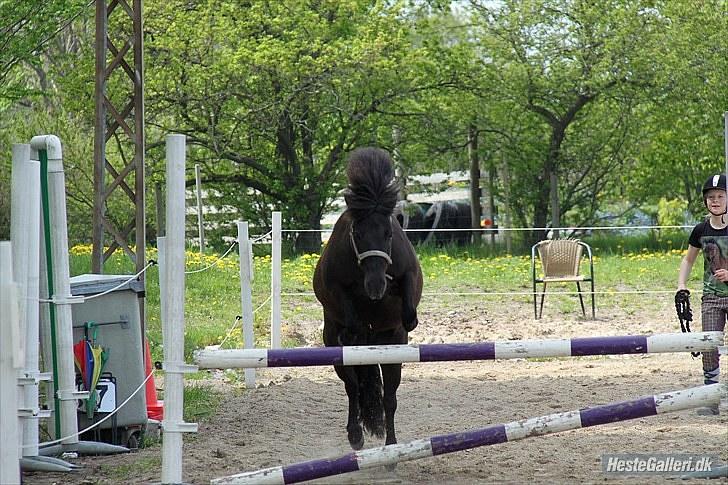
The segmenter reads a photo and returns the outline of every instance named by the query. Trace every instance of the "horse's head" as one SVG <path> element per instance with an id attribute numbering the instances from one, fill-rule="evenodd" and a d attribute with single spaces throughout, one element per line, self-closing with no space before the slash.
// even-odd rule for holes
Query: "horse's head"
<path id="1" fill-rule="evenodd" d="M 378 300 L 382 299 L 387 288 L 387 269 L 392 262 L 391 258 L 392 240 L 392 227 L 393 221 L 390 216 L 379 213 L 373 213 L 364 219 L 352 223 L 350 233 L 350 241 L 359 265 L 364 275 L 364 287 L 369 299 Z"/>
<path id="2" fill-rule="evenodd" d="M 382 300 L 387 287 L 387 279 L 386 270 L 392 262 L 391 256 L 393 224 L 398 224 L 392 215 L 397 201 L 398 185 L 393 179 L 394 172 L 392 160 L 387 152 L 377 148 L 368 147 L 355 150 L 350 154 L 347 170 L 348 187 L 343 194 L 352 219 L 350 230 L 350 242 L 364 276 L 363 280 L 365 291 L 371 300 Z"/>

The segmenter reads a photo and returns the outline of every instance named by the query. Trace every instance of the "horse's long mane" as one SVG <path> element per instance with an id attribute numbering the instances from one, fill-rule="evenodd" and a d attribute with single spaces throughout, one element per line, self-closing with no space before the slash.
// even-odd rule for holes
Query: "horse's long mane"
<path id="1" fill-rule="evenodd" d="M 378 148 L 370 147 L 355 149 L 349 156 L 347 169 L 348 187 L 344 193 L 346 204 L 354 219 L 361 219 L 372 213 L 379 213 L 385 215 L 391 215 L 397 202 L 398 186 L 394 181 L 394 172 L 392 160 L 386 151 Z"/>

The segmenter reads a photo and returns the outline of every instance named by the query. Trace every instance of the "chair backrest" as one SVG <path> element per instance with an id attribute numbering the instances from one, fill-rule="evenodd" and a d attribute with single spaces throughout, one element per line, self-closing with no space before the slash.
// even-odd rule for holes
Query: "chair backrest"
<path id="1" fill-rule="evenodd" d="M 577 276 L 579 273 L 579 266 L 583 251 L 583 247 L 578 240 L 570 239 L 555 239 L 557 240 L 542 241 L 538 246 L 539 256 L 541 260 L 545 277 L 554 277 Z"/>

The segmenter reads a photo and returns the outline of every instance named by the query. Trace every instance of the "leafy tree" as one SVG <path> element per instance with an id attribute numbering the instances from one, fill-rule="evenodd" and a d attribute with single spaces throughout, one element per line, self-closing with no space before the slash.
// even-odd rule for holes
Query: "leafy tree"
<path id="1" fill-rule="evenodd" d="M 504 1 L 495 6 L 491 3 L 472 0 L 471 5 L 475 20 L 482 26 L 480 41 L 483 51 L 483 62 L 492 64 L 499 74 L 495 83 L 490 86 L 510 108 L 508 116 L 517 117 L 520 125 L 534 128 L 528 135 L 531 152 L 536 147 L 537 157 L 509 167 L 517 174 L 510 179 L 525 185 L 525 191 L 513 186 L 523 204 L 515 210 L 523 217 L 525 203 L 529 205 L 534 227 L 546 227 L 551 207 L 551 224 L 555 227 L 561 225 L 561 216 L 573 208 L 590 209 L 578 211 L 582 218 L 574 223 L 583 223 L 593 219 L 600 194 L 604 192 L 616 170 L 624 164 L 625 144 L 629 138 L 631 114 L 651 83 L 657 64 L 651 56 L 665 22 L 647 2 L 606 1 L 602 2 L 559 0 Z M 520 150 L 521 146 L 512 146 L 511 151 Z"/>
<path id="2" fill-rule="evenodd" d="M 669 33 L 657 47 L 654 56 L 660 60 L 661 69 L 656 74 L 656 83 L 659 87 L 650 101 L 637 112 L 642 129 L 636 144 L 638 152 L 633 169 L 620 179 L 626 195 L 635 200 L 656 203 L 662 197 L 678 197 L 686 203 L 694 215 L 705 213 L 700 191 L 703 182 L 709 175 L 725 170 L 723 155 L 723 112 L 727 109 L 728 85 L 725 81 L 725 74 L 728 70 L 728 47 L 724 41 L 728 36 L 728 23 L 726 19 L 726 2 L 722 0 L 711 0 L 703 2 L 664 2 L 659 11 L 665 17 Z"/>
<path id="3" fill-rule="evenodd" d="M 246 217 L 264 227 L 270 211 L 283 208 L 286 228 L 320 229 L 320 220 L 342 185 L 345 154 L 357 145 L 374 144 L 391 149 L 391 124 L 386 110 L 402 100 L 445 85 L 448 79 L 419 80 L 408 73 L 429 61 L 422 50 L 413 46 L 400 7 L 360 0 L 300 2 L 249 1 L 238 4 L 217 0 L 192 3 L 178 1 L 150 4 L 147 13 L 148 47 L 147 89 L 150 123 L 162 129 L 185 133 L 192 146 L 190 157 L 203 165 L 203 183 L 218 190 L 227 204 L 241 208 Z M 317 250 L 320 243 L 319 233 L 301 233 L 297 241 L 299 250 Z"/>
<path id="4" fill-rule="evenodd" d="M 33 92 L 27 81 L 25 68 L 27 65 L 34 66 L 40 61 L 40 55 L 45 48 L 68 23 L 87 9 L 88 0 L 35 0 L 20 2 L 12 0 L 0 0 L 0 107 L 6 108 L 13 102 L 24 97 Z"/>

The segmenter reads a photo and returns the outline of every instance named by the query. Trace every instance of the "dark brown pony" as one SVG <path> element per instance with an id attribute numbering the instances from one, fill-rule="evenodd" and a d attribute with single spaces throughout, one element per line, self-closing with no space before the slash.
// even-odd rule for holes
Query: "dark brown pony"
<path id="1" fill-rule="evenodd" d="M 388 153 L 378 148 L 360 148 L 351 153 L 347 167 L 348 187 L 345 193 L 347 208 L 337 221 L 315 270 L 313 286 L 317 298 L 323 306 L 324 316 L 323 340 L 326 346 L 404 344 L 408 342 L 408 335 L 418 324 L 416 309 L 421 297 L 423 280 L 419 262 L 412 246 L 393 215 L 398 188 L 393 181 L 393 165 Z M 356 366 L 334 366 L 336 373 L 344 383 L 349 405 L 347 428 L 348 439 L 353 449 L 361 449 L 364 444 L 363 429 L 380 438 L 386 433 L 386 444 L 396 443 L 394 416 L 397 406 L 396 392 L 401 380 L 401 364 Z"/>

